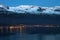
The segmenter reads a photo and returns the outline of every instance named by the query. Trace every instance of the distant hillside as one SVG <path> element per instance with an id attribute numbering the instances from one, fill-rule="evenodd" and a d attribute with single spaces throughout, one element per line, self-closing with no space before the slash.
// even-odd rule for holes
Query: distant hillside
<path id="1" fill-rule="evenodd" d="M 47 25 L 51 24 L 56 25 L 60 25 L 60 6 L 52 7 L 42 7 L 38 6 L 26 5 L 22 5 L 14 7 L 11 7 L 0 5 L 0 25 L 14 25 L 27 24 L 25 25 L 31 24 L 29 25 L 38 24 L 43 24 L 41 25 L 45 24 L 43 25 L 47 24 L 45 25 L 49 24 Z"/>

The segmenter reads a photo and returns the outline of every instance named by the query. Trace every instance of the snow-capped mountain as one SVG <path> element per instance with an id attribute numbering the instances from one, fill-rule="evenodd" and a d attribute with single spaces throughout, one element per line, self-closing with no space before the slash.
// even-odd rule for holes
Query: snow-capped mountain
<path id="1" fill-rule="evenodd" d="M 0 11 L 8 11 L 9 7 L 8 6 L 0 5 Z"/>
<path id="2" fill-rule="evenodd" d="M 14 7 L 4 6 L 5 5 L 0 5 L 0 25 L 15 25 L 26 24 L 30 25 L 29 24 L 31 25 L 32 24 L 36 25 L 34 24 L 43 24 L 41 25 L 49 24 L 47 25 L 51 24 L 56 25 L 60 25 L 60 6 L 50 7 L 44 7 L 40 6 L 26 5 L 22 5 Z M 48 15 L 47 16 L 47 14 L 48 14 Z M 50 15 L 51 14 L 53 15 Z M 55 14 L 56 14 L 56 15 L 55 16 Z"/>
<path id="3" fill-rule="evenodd" d="M 2 5 L 0 5 L 0 11 L 7 11 L 19 13 L 24 13 L 37 14 L 43 13 L 50 14 L 60 14 L 60 6 L 50 7 L 43 7 L 30 5 L 22 5 L 14 7 L 10 7 Z"/>

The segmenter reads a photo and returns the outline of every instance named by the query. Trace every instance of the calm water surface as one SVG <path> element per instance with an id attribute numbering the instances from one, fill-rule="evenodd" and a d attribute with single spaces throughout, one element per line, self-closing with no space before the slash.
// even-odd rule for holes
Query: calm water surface
<path id="1" fill-rule="evenodd" d="M 4 32 L 4 35 L 1 35 L 1 33 L 0 33 L 0 40 L 60 40 L 60 34 L 42 34 L 42 33 L 38 33 L 36 34 L 36 33 L 34 34 L 25 33 L 25 30 L 21 32 L 20 32 L 21 29 L 18 28 L 18 30 L 17 29 L 11 29 L 10 31 L 5 29 L 5 28 L 3 32 Z M 35 28 L 31 28 L 30 30 L 27 29 L 28 30 L 28 32 L 33 32 L 32 30 L 35 30 L 36 31 L 36 29 Z M 9 32 L 9 33 L 5 34 L 6 32 Z M 54 32 L 57 31 L 57 29 Z M 11 32 L 14 32 L 14 33 L 11 33 Z M 58 31 L 59 33 L 60 31 Z M 44 33 L 45 31 L 43 32 Z M 38 29 L 40 29 L 38 28 Z M 12 28 L 12 27 L 11 27 Z M 30 27 L 29 28 L 30 28 Z M 45 28 L 44 28 L 45 29 Z M 52 29 L 51 30 L 52 30 Z M 59 29 L 58 30 L 59 30 Z M 1 30 L 0 30 L 1 31 Z M 38 30 L 37 31 L 38 31 Z M 27 32 L 27 31 L 26 31 Z M 40 32 L 40 31 L 39 32 Z M 48 31 L 47 32 L 48 32 Z"/>
<path id="2" fill-rule="evenodd" d="M 15 34 L 11 35 L 13 34 L 9 35 L 5 36 L 7 35 L 4 36 L 0 36 L 0 40 L 60 40 L 60 34 L 54 34 L 52 35 L 48 34 L 50 35 L 44 34 L 33 34 L 21 33 L 17 33 Z"/>

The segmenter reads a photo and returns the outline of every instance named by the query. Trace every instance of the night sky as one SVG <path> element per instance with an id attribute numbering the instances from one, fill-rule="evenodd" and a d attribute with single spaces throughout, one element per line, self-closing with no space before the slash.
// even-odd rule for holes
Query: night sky
<path id="1" fill-rule="evenodd" d="M 31 5 L 44 6 L 60 6 L 60 0 L 0 0 L 0 4 L 6 5 L 8 6 L 12 6 L 25 5 Z"/>

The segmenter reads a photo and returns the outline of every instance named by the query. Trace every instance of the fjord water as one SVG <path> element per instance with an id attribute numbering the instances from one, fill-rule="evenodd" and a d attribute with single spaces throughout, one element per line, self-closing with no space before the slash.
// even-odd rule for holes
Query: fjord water
<path id="1" fill-rule="evenodd" d="M 13 32 L 12 34 L 10 30 L 9 33 L 9 34 L 0 35 L 0 40 L 60 40 L 60 34 L 42 34 L 38 33 L 32 34 L 21 32 L 15 30 L 14 34 Z M 5 31 L 4 30 L 4 32 L 5 32 Z"/>
<path id="2" fill-rule="evenodd" d="M 7 35 L 0 37 L 0 40 L 60 40 L 60 34 L 52 35 L 39 34 L 31 34 L 21 33 L 17 33 L 12 35 L 11 34 L 6 36 Z"/>

